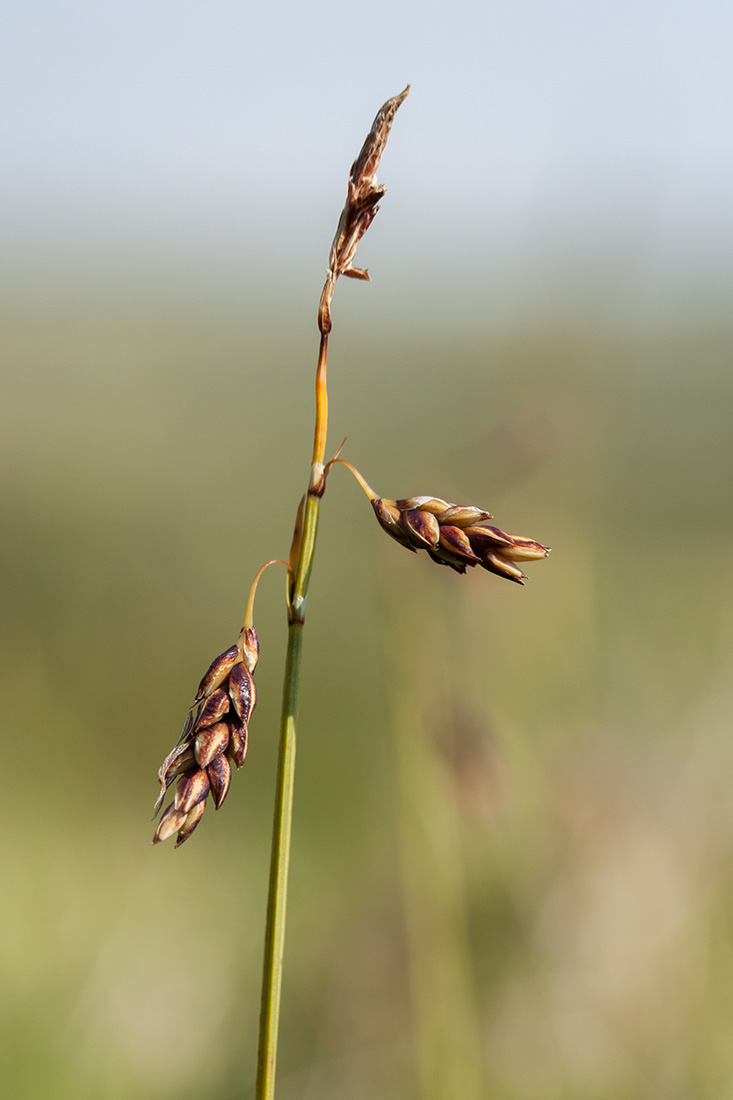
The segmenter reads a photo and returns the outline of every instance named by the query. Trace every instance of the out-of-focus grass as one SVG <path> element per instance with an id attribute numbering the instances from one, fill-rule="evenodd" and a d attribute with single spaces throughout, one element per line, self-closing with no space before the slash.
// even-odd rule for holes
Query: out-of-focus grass
<path id="1" fill-rule="evenodd" d="M 348 431 L 347 455 L 386 496 L 428 493 L 489 506 L 500 525 L 555 547 L 524 590 L 484 574 L 461 577 L 408 554 L 384 537 L 346 471 L 335 470 L 326 499 L 307 626 L 279 1084 L 281 1098 L 417 1097 L 419 1028 L 442 1027 L 473 1006 L 485 1096 L 524 1100 L 726 1096 L 733 1088 L 731 905 L 731 640 L 731 334 L 687 330 L 623 333 L 558 325 L 543 332 L 409 338 L 396 331 L 336 331 L 332 359 L 332 443 Z M 282 578 L 265 577 L 256 608 L 262 649 L 250 753 L 220 813 L 211 811 L 184 849 L 149 848 L 155 770 L 177 735 L 193 687 L 210 659 L 235 638 L 255 567 L 286 550 L 309 455 L 315 329 L 277 329 L 288 305 L 279 303 L 244 321 L 162 312 L 18 313 L 4 317 L 2 644 L 4 774 L 2 992 L 4 1095 L 20 1099 L 233 1098 L 253 1076 L 277 718 L 284 642 Z M 461 898 L 446 911 L 465 924 L 470 971 L 449 999 L 424 981 L 415 1004 L 405 906 L 404 785 L 397 781 L 400 735 L 431 780 L 411 800 L 450 800 L 456 842 Z M 426 830 L 421 875 L 445 856 Z M 425 905 L 440 905 L 440 890 L 426 884 Z M 411 718 L 400 734 L 391 725 L 399 714 Z"/>

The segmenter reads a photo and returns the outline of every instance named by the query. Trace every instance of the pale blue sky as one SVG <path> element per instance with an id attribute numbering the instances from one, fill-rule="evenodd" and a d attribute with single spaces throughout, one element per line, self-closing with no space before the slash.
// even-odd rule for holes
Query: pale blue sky
<path id="1" fill-rule="evenodd" d="M 5 0 L 0 9 L 0 86 L 2 90 L 2 266 L 24 280 L 60 262 L 86 270 L 203 268 L 202 280 L 222 278 L 246 256 L 269 280 L 280 266 L 322 265 L 343 197 L 347 170 L 380 103 L 410 81 L 413 92 L 399 113 L 380 176 L 390 190 L 381 216 L 380 263 L 390 255 L 420 274 L 436 259 L 453 280 L 466 275 L 515 288 L 555 278 L 581 279 L 596 262 L 647 273 L 646 281 L 731 283 L 733 214 L 733 7 L 730 3 L 590 2 L 543 0 L 497 4 L 414 2 L 249 4 L 222 0 L 127 0 L 123 2 Z"/>

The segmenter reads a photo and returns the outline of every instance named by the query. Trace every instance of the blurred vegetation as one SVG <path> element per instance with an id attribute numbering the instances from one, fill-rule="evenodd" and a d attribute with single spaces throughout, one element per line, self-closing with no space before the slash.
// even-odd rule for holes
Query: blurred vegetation
<path id="1" fill-rule="evenodd" d="M 555 547 L 524 590 L 483 573 L 461 577 L 407 554 L 381 534 L 359 489 L 344 470 L 334 471 L 326 498 L 307 624 L 279 1073 L 280 1098 L 571 1100 L 718 1098 L 733 1094 L 733 818 L 731 509 L 733 332 L 691 322 L 621 329 L 561 322 L 494 333 L 359 327 L 346 308 L 331 345 L 331 449 L 349 432 L 346 455 L 385 496 L 430 493 L 491 508 L 499 525 Z M 262 647 L 249 757 L 225 803 L 181 850 L 150 847 L 156 768 L 177 737 L 193 689 L 209 660 L 237 637 L 251 576 L 264 559 L 285 554 L 310 452 L 316 325 L 283 302 L 261 302 L 245 316 L 161 307 L 7 308 L 3 317 L 2 657 L 4 738 L 3 935 L 0 944 L 3 1095 L 18 1100 L 229 1100 L 253 1083 L 276 734 L 284 640 L 282 577 L 267 574 L 255 614 Z"/>

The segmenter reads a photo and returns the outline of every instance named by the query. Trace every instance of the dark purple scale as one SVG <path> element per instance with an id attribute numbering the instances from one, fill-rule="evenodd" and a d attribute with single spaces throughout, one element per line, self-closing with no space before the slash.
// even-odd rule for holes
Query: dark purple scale
<path id="1" fill-rule="evenodd" d="M 209 697 L 203 705 L 200 713 L 194 727 L 195 732 L 219 722 L 230 708 L 230 700 L 226 689 L 220 688 L 211 695 Z"/>
<path id="2" fill-rule="evenodd" d="M 229 693 L 233 705 L 243 724 L 247 725 L 256 704 L 256 689 L 253 677 L 244 665 L 241 663 L 234 666 L 229 677 Z"/>
<path id="3" fill-rule="evenodd" d="M 238 647 L 234 645 L 213 660 L 200 683 L 195 698 L 195 702 L 199 701 L 214 689 L 219 687 L 223 683 L 232 667 L 239 659 Z"/>

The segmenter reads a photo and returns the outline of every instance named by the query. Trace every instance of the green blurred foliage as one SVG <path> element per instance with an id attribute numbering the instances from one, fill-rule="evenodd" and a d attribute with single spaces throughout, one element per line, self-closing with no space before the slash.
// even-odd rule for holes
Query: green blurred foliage
<path id="1" fill-rule="evenodd" d="M 280 1098 L 578 1100 L 724 1097 L 733 1092 L 733 1009 L 731 651 L 732 333 L 690 323 L 623 331 L 601 323 L 441 333 L 433 318 L 421 332 L 354 321 L 347 310 L 331 341 L 331 439 L 384 495 L 434 494 L 491 508 L 500 526 L 554 546 L 523 590 L 486 574 L 459 577 L 388 542 L 346 470 L 335 470 L 326 496 L 307 623 L 279 1072 Z M 135 305 L 102 308 L 91 300 L 84 309 L 7 308 L 4 318 L 2 649 L 4 750 L 3 907 L 0 971 L 4 1095 L 19 1100 L 185 1100 L 252 1095 L 281 669 L 285 637 L 283 578 L 271 570 L 261 583 L 256 616 L 262 649 L 249 757 L 219 814 L 209 808 L 196 836 L 181 849 L 149 847 L 156 768 L 175 740 L 200 673 L 239 631 L 251 577 L 262 560 L 285 555 L 310 453 L 315 326 L 284 301 L 263 301 L 243 315 Z"/>

